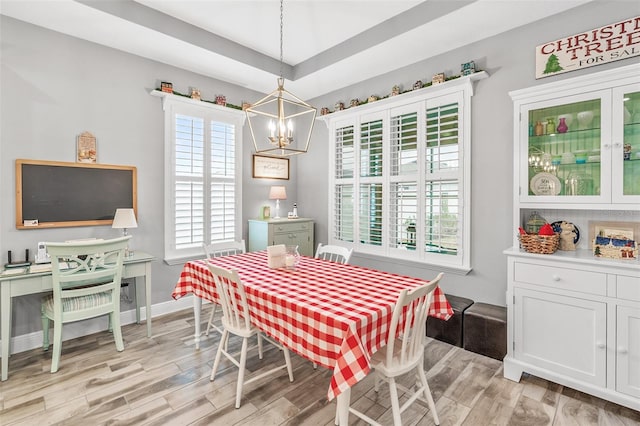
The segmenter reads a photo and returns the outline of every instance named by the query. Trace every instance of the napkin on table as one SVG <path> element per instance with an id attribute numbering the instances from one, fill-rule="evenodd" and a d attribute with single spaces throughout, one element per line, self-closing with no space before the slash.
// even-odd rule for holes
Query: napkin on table
<path id="1" fill-rule="evenodd" d="M 267 247 L 268 261 L 268 266 L 273 269 L 285 267 L 286 253 L 286 246 L 281 244 L 282 245 L 275 245 Z"/>

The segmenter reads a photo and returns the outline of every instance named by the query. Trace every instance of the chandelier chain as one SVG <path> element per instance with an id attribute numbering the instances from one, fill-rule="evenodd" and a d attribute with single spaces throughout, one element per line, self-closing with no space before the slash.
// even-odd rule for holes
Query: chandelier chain
<path id="1" fill-rule="evenodd" d="M 282 80 L 283 76 L 283 4 L 284 0 L 281 0 L 280 3 L 280 77 Z"/>

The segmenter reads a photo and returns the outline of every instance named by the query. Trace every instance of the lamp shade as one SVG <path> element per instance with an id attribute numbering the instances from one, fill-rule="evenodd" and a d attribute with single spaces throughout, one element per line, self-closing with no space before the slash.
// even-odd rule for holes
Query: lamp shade
<path id="1" fill-rule="evenodd" d="M 137 228 L 137 223 L 134 211 L 134 209 L 130 208 L 118 208 L 115 213 L 113 221 L 112 228 L 122 229 L 131 228 Z"/>
<path id="2" fill-rule="evenodd" d="M 270 189 L 269 195 L 269 199 L 274 200 L 284 200 L 287 198 L 286 195 L 286 187 L 284 186 L 271 186 Z"/>

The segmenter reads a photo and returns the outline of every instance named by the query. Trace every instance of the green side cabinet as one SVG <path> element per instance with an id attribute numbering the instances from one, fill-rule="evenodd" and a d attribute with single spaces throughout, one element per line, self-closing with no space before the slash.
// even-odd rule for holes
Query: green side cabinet
<path id="1" fill-rule="evenodd" d="M 267 246 L 280 244 L 289 245 L 297 245 L 299 254 L 312 257 L 314 254 L 314 223 L 312 219 L 304 218 L 297 218 L 295 219 L 265 219 L 267 220 L 253 219 L 249 220 L 249 251 L 254 251 L 265 250 Z"/>

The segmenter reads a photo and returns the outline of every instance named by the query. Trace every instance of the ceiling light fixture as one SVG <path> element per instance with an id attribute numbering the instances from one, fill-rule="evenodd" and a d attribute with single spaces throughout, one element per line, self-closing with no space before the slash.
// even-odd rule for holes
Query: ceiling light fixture
<path id="1" fill-rule="evenodd" d="M 310 105 L 284 89 L 283 64 L 283 0 L 280 0 L 280 76 L 277 81 L 278 85 L 277 89 L 245 109 L 256 153 L 277 157 L 286 157 L 307 152 L 317 111 Z M 306 138 L 294 138 L 294 119 L 295 117 L 296 135 L 302 135 L 306 132 Z"/>

